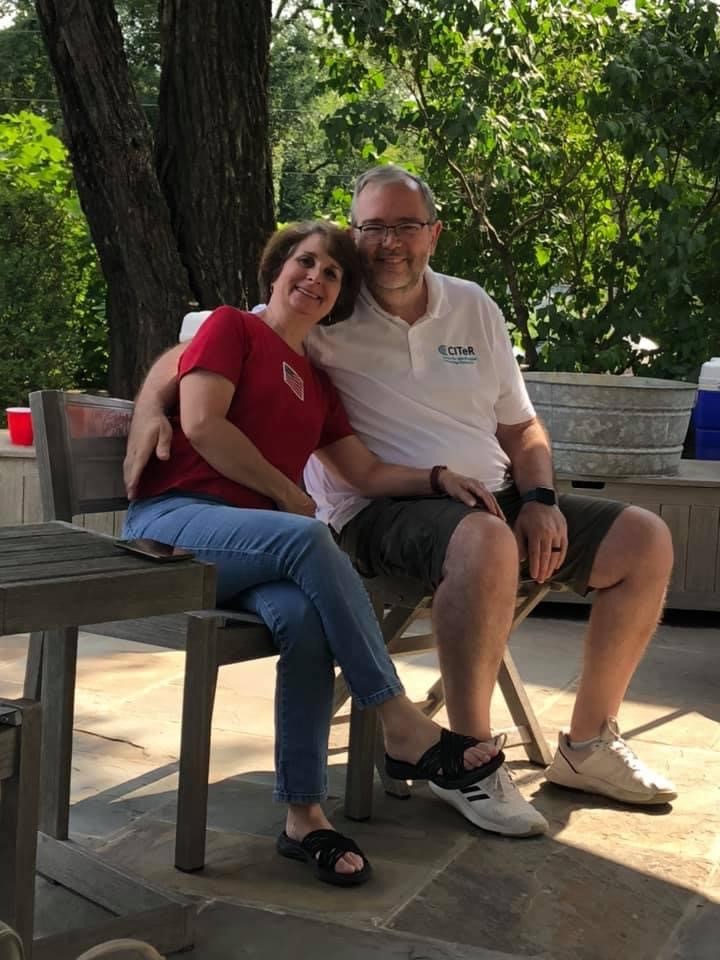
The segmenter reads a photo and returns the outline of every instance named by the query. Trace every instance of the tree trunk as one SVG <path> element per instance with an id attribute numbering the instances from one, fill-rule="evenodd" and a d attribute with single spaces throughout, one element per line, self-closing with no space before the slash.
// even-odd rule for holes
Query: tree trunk
<path id="1" fill-rule="evenodd" d="M 172 214 L 173 229 L 197 304 L 208 309 L 224 302 L 246 307 L 257 302 L 257 264 L 265 240 L 274 227 L 267 87 L 271 22 L 271 0 L 205 0 L 201 3 L 160 0 L 161 37 L 163 50 L 157 154 L 158 176 Z"/>
<path id="2" fill-rule="evenodd" d="M 110 391 L 119 396 L 132 396 L 148 366 L 160 350 L 176 340 L 179 318 L 188 309 L 191 299 L 187 276 L 178 253 L 167 206 L 155 173 L 151 134 L 130 82 L 121 34 L 112 0 L 36 0 L 36 7 L 59 92 L 79 196 L 86 215 L 108 287 L 108 320 L 110 335 Z"/>

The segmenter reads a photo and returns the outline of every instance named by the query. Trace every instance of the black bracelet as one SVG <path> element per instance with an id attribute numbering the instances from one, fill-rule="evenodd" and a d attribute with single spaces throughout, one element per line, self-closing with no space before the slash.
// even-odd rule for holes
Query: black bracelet
<path id="1" fill-rule="evenodd" d="M 442 471 L 448 469 L 447 465 L 434 465 L 430 472 L 430 484 L 432 491 L 438 494 L 444 494 L 445 492 L 439 483 L 439 476 Z"/>

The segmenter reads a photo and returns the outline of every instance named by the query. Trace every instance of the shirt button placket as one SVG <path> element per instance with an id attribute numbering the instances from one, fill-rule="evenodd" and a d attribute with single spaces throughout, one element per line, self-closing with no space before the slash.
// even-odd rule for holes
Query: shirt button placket
<path id="1" fill-rule="evenodd" d="M 408 348 L 412 373 L 416 379 L 425 373 L 427 367 L 427 363 L 423 347 L 423 339 L 420 331 L 411 326 L 408 331 Z"/>

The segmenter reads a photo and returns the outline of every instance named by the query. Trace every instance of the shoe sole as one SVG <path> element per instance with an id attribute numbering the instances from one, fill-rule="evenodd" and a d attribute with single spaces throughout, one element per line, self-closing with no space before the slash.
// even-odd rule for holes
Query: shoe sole
<path id="1" fill-rule="evenodd" d="M 553 784 L 567 789 L 594 795 L 601 795 L 620 802 L 641 806 L 665 805 L 678 797 L 678 793 L 673 791 L 659 792 L 649 797 L 640 798 L 637 794 L 622 790 L 609 788 L 605 781 L 598 780 L 594 778 L 584 778 L 577 776 L 564 778 L 560 775 L 551 775 L 546 771 L 546 780 Z"/>
<path id="2" fill-rule="evenodd" d="M 524 831 L 515 832 L 501 829 L 498 825 L 479 816 L 473 812 L 473 816 L 468 816 L 462 804 L 453 797 L 448 797 L 440 793 L 436 793 L 430 784 L 431 793 L 439 799 L 451 806 L 468 822 L 482 830 L 497 835 L 521 839 L 548 833 L 548 825 L 539 824 Z"/>

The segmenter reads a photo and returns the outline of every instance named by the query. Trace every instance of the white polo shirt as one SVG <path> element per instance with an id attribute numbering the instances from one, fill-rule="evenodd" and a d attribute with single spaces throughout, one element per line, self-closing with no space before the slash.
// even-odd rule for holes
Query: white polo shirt
<path id="1" fill-rule="evenodd" d="M 364 286 L 351 318 L 337 325 L 315 328 L 308 339 L 310 358 L 328 373 L 340 393 L 353 428 L 370 449 L 383 460 L 424 468 L 440 463 L 483 482 L 493 492 L 509 485 L 509 460 L 495 437 L 498 423 L 515 424 L 535 417 L 499 308 L 478 284 L 436 273 L 427 268 L 428 306 L 426 314 L 412 325 L 384 311 Z M 306 489 L 318 504 L 317 516 L 338 530 L 369 502 L 333 477 L 313 456 L 304 471 Z"/>

